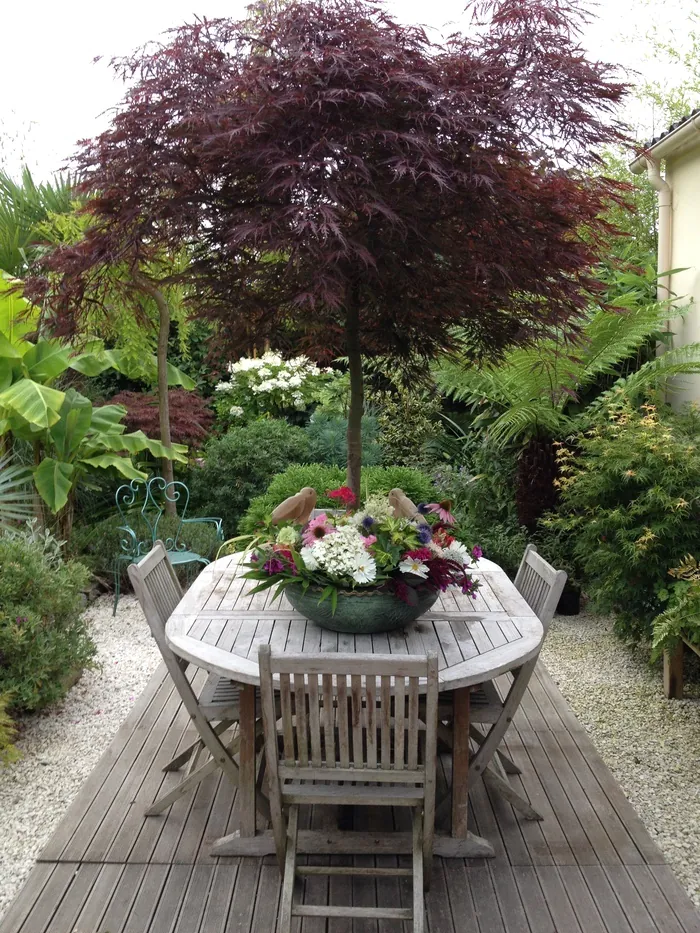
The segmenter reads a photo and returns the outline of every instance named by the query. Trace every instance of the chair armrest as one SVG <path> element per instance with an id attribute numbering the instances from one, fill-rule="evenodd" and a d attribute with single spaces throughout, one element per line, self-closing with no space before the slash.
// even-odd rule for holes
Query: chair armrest
<path id="1" fill-rule="evenodd" d="M 208 523 L 216 526 L 217 539 L 223 541 L 223 534 L 222 519 L 213 517 L 195 517 L 193 518 L 185 518 L 182 522 L 183 525 L 188 524 L 200 523 L 204 524 Z"/>

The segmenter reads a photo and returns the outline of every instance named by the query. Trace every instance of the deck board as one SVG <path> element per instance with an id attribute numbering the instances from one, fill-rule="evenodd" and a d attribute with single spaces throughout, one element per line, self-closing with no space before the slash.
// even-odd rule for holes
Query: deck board
<path id="1" fill-rule="evenodd" d="M 161 816 L 143 818 L 144 807 L 180 780 L 178 775 L 161 773 L 162 765 L 193 739 L 193 732 L 165 675 L 159 668 L 45 847 L 28 880 L 0 923 L 0 933 L 264 933 L 274 929 L 279 896 L 279 876 L 275 859 L 215 859 L 208 853 L 213 840 L 237 827 L 236 789 L 219 775 L 213 775 Z M 494 843 L 495 859 L 435 861 L 432 889 L 426 900 L 430 933 L 692 933 L 700 933 L 700 917 L 612 775 L 545 669 L 540 664 L 506 741 L 506 750 L 524 773 L 511 781 L 546 818 L 540 822 L 525 821 L 478 780 L 470 788 L 471 827 Z M 308 901 L 374 905 L 409 906 L 410 880 L 313 876 L 304 881 Z M 396 922 L 306 918 L 294 926 L 296 933 L 391 933 L 402 929 Z M 356 811 L 354 829 L 365 827 L 383 833 L 406 826 L 404 813 Z M 411 863 L 403 856 L 356 857 L 355 862 L 380 867 Z M 305 815 L 304 826 L 322 829 L 330 814 L 317 807 Z M 437 787 L 450 780 L 450 761 L 441 759 Z M 342 855 L 331 860 L 343 865 Z"/>

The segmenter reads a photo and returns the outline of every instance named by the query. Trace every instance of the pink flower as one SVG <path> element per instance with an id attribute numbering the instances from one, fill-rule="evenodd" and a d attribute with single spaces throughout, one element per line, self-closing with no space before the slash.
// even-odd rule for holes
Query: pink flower
<path id="1" fill-rule="evenodd" d="M 375 543 L 377 539 L 376 535 L 369 535 L 364 538 L 364 545 L 368 548 Z"/>
<path id="2" fill-rule="evenodd" d="M 429 503 L 426 507 L 428 511 L 438 515 L 441 521 L 451 525 L 455 523 L 455 519 L 450 511 L 452 504 L 450 500 L 444 500 L 439 503 Z"/>
<path id="3" fill-rule="evenodd" d="M 472 556 L 474 560 L 479 560 L 483 555 L 483 549 L 477 545 L 472 548 Z"/>
<path id="4" fill-rule="evenodd" d="M 310 521 L 303 532 L 302 537 L 304 545 L 311 547 L 319 540 L 328 534 L 333 533 L 337 530 L 325 513 L 322 513 Z"/>

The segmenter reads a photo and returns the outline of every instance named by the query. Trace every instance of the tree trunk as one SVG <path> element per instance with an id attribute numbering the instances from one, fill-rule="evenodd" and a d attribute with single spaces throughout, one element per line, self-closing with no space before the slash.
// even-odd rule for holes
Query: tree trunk
<path id="1" fill-rule="evenodd" d="M 59 539 L 65 541 L 68 547 L 70 545 L 75 507 L 75 490 L 73 489 L 70 493 L 66 504 L 57 515 L 57 531 Z"/>
<path id="2" fill-rule="evenodd" d="M 516 505 L 519 522 L 531 532 L 535 531 L 538 521 L 546 511 L 553 509 L 557 505 L 558 493 L 554 483 L 558 475 L 556 455 L 551 438 L 543 437 L 533 437 L 521 453 L 518 463 L 518 469 L 516 495 Z"/>
<path id="3" fill-rule="evenodd" d="M 42 531 L 46 525 L 45 517 L 44 503 L 35 486 L 33 496 L 33 508 L 34 516 L 37 521 L 37 525 Z M 33 459 L 35 468 L 39 466 L 43 458 L 43 453 L 42 446 L 40 441 L 33 441 Z"/>
<path id="4" fill-rule="evenodd" d="M 348 414 L 347 441 L 347 484 L 352 490 L 358 503 L 360 499 L 362 452 L 362 419 L 364 407 L 364 392 L 358 308 L 354 302 L 347 311 L 346 326 L 346 341 L 350 380 L 350 400 Z"/>
<path id="5" fill-rule="evenodd" d="M 149 294 L 155 302 L 159 313 L 159 320 L 157 350 L 157 386 L 159 406 L 159 417 L 160 441 L 169 448 L 172 444 L 170 426 L 167 365 L 168 345 L 170 326 L 170 313 L 168 304 L 162 292 L 149 280 L 141 274 L 137 274 L 135 279 L 140 288 Z M 167 458 L 161 458 L 161 473 L 167 484 L 174 481 L 173 461 Z M 165 512 L 169 515 L 176 516 L 176 502 L 165 499 Z"/>

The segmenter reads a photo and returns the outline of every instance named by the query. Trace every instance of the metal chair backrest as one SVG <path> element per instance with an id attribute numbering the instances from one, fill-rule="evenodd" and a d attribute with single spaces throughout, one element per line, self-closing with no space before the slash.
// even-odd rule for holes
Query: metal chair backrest
<path id="1" fill-rule="evenodd" d="M 529 544 L 526 548 L 515 579 L 515 586 L 541 621 L 546 633 L 551 622 L 568 576 L 565 571 L 555 569 L 538 553 L 535 545 Z"/>
<path id="2" fill-rule="evenodd" d="M 421 785 L 429 791 L 434 787 L 437 722 L 438 670 L 436 657 L 371 655 L 355 656 L 272 654 L 268 644 L 259 648 L 261 690 L 268 756 L 271 788 L 286 780 L 321 780 L 327 783 L 355 781 L 378 782 L 390 779 L 393 784 Z M 419 723 L 419 695 L 422 691 L 427 694 L 425 723 Z M 278 753 L 276 721 L 282 721 L 282 747 Z M 418 754 L 421 728 L 425 739 L 424 754 Z M 275 690 L 279 690 L 279 709 L 274 706 Z"/>
<path id="3" fill-rule="evenodd" d="M 119 487 L 115 495 L 115 502 L 123 523 L 118 530 L 124 533 L 119 540 L 122 553 L 137 559 L 147 554 L 159 539 L 163 540 L 165 548 L 169 552 L 188 549 L 186 545 L 179 540 L 185 518 L 190 496 L 188 488 L 184 483 L 177 481 L 168 483 L 162 476 L 155 476 L 145 482 L 134 480 Z M 177 522 L 173 534 L 166 537 L 159 536 L 159 526 L 168 502 L 177 504 Z"/>

